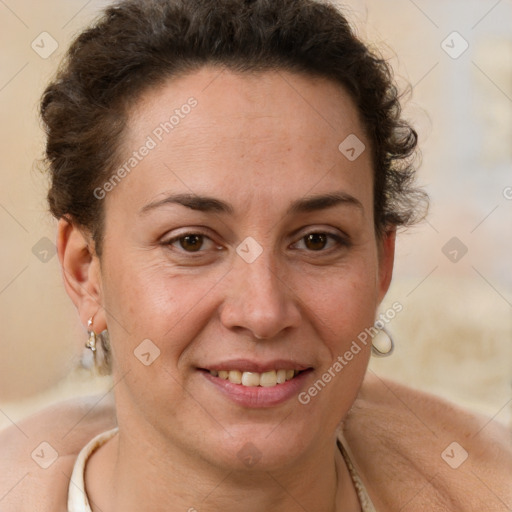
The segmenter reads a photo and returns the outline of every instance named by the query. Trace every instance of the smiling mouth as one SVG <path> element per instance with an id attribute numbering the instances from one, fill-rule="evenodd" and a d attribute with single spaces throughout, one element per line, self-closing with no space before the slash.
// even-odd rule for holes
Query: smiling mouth
<path id="1" fill-rule="evenodd" d="M 206 370 L 213 376 L 237 384 L 248 387 L 273 387 L 291 380 L 304 371 L 299 370 L 291 370 L 280 369 L 276 370 L 272 370 L 260 373 L 236 370 Z"/>

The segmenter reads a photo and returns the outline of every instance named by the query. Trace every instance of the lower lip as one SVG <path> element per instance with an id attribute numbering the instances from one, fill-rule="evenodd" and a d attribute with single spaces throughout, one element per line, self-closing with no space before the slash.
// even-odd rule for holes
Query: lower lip
<path id="1" fill-rule="evenodd" d="M 207 371 L 202 370 L 201 372 L 207 380 L 231 400 L 241 406 L 252 408 L 262 408 L 276 406 L 281 404 L 293 397 L 297 397 L 305 382 L 312 370 L 303 371 L 292 379 L 281 384 L 269 387 L 255 386 L 251 387 L 233 383 L 228 380 L 213 376 Z"/>

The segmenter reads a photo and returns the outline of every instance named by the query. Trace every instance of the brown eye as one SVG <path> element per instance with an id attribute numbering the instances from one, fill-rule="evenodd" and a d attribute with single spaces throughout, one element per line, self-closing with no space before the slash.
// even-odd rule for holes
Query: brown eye
<path id="1" fill-rule="evenodd" d="M 316 251 L 324 249 L 327 243 L 328 238 L 326 234 L 322 233 L 311 233 L 304 237 L 305 244 L 308 249 Z"/>
<path id="2" fill-rule="evenodd" d="M 180 246 L 185 250 L 189 252 L 197 252 L 202 247 L 203 243 L 203 235 L 194 234 L 190 234 L 179 238 Z"/>
<path id="3" fill-rule="evenodd" d="M 215 244 L 211 238 L 205 234 L 198 232 L 187 232 L 189 233 L 184 233 L 166 241 L 162 242 L 162 245 L 170 248 L 174 253 L 174 254 L 183 256 L 187 253 L 192 257 L 198 257 L 202 255 L 209 254 L 213 251 L 218 251 L 223 250 L 221 246 Z M 198 254 L 196 256 L 192 256 L 193 252 Z"/>

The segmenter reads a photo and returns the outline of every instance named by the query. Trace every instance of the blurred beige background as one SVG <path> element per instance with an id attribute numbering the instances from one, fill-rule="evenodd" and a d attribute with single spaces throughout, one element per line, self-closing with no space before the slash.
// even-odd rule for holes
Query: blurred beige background
<path id="1" fill-rule="evenodd" d="M 399 236 L 394 283 L 381 310 L 398 301 L 405 307 L 389 325 L 397 344 L 394 356 L 370 363 L 376 373 L 437 394 L 511 425 L 512 415 L 512 205 L 512 2 L 491 0 L 351 0 L 343 4 L 362 37 L 377 45 L 392 62 L 402 86 L 409 82 L 414 90 L 405 115 L 413 120 L 419 132 L 423 156 L 420 180 L 432 197 L 429 221 Z M 0 5 L 0 71 L 1 147 L 0 228 L 0 428 L 49 403 L 76 395 L 109 390 L 110 379 L 94 377 L 77 367 L 86 334 L 63 288 L 54 247 L 55 223 L 45 211 L 46 180 L 36 165 L 42 154 L 43 137 L 37 115 L 37 102 L 45 84 L 54 72 L 72 36 L 94 17 L 105 2 L 97 0 L 1 0 Z"/>

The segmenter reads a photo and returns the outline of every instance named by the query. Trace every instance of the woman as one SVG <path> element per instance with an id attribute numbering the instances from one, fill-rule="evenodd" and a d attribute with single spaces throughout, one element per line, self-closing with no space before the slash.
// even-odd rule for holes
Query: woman
<path id="1" fill-rule="evenodd" d="M 108 8 L 102 20 L 77 38 L 59 75 L 44 93 L 41 110 L 48 136 L 47 153 L 52 182 L 49 194 L 50 209 L 58 220 L 58 249 L 66 289 L 89 333 L 88 348 L 112 363 L 116 405 L 66 404 L 28 420 L 22 426 L 31 441 L 20 443 L 14 430 L 3 433 L 2 506 L 7 510 L 131 511 L 304 510 L 308 511 L 435 510 L 507 510 L 512 504 L 510 481 L 511 454 L 504 429 L 434 398 L 365 375 L 370 356 L 377 309 L 391 282 L 396 229 L 419 219 L 425 198 L 413 185 L 416 133 L 400 116 L 399 100 L 387 65 L 356 38 L 341 13 L 331 6 L 307 0 L 137 0 Z M 14 482 L 7 468 L 26 474 Z M 37 457 L 46 468 L 34 474 Z M 35 436 L 48 444 L 32 446 Z"/>

